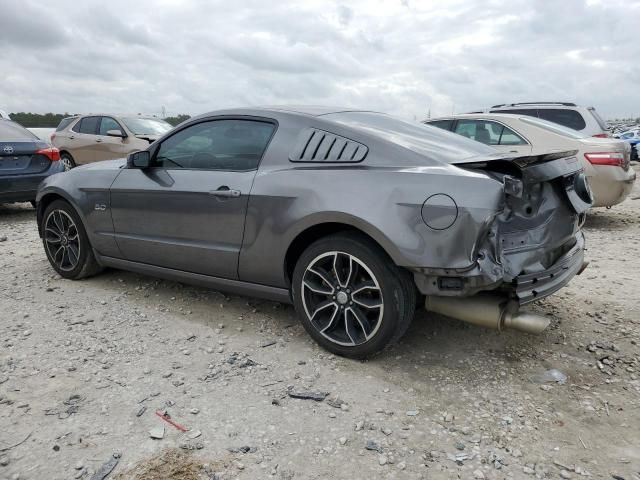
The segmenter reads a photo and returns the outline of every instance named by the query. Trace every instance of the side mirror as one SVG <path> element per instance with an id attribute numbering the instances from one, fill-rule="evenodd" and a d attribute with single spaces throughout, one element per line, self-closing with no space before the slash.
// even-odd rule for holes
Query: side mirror
<path id="1" fill-rule="evenodd" d="M 106 132 L 107 136 L 118 137 L 123 138 L 126 136 L 121 130 L 117 129 L 112 129 L 114 130 L 109 130 Z"/>
<path id="2" fill-rule="evenodd" d="M 141 169 L 145 169 L 150 167 L 151 157 L 149 151 L 144 150 L 129 154 L 127 158 L 127 167 L 130 168 Z"/>

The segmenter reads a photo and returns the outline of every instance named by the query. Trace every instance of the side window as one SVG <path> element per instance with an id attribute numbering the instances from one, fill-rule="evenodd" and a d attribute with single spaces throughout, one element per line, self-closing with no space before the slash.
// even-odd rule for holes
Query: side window
<path id="1" fill-rule="evenodd" d="M 122 130 L 121 126 L 113 118 L 109 117 L 101 117 L 101 119 L 99 131 L 99 135 L 106 136 L 109 130 Z"/>
<path id="2" fill-rule="evenodd" d="M 82 121 L 82 119 L 80 119 L 72 126 L 71 130 L 77 133 L 80 133 L 80 128 Z"/>
<path id="3" fill-rule="evenodd" d="M 583 130 L 586 126 L 584 119 L 580 113 L 574 110 L 566 109 L 539 109 L 539 117 L 546 120 L 556 123 L 575 130 Z"/>
<path id="4" fill-rule="evenodd" d="M 455 132 L 466 137 L 488 145 L 498 145 L 500 141 L 500 136 L 502 132 L 503 126 L 497 123 L 480 120 L 458 120 L 456 127 Z"/>
<path id="5" fill-rule="evenodd" d="M 94 135 L 97 133 L 98 125 L 100 117 L 84 117 L 79 123 L 79 130 L 78 125 L 74 126 L 74 131 L 85 134 L 89 134 Z"/>
<path id="6" fill-rule="evenodd" d="M 438 120 L 434 121 L 428 121 L 424 124 L 436 127 L 449 131 L 453 130 L 452 129 L 453 124 L 454 120 Z"/>
<path id="7" fill-rule="evenodd" d="M 252 120 L 214 120 L 196 124 L 178 132 L 167 139 L 161 144 L 155 158 L 155 166 L 170 169 L 177 169 L 181 168 L 190 169 L 244 171 L 256 169 L 275 128 L 272 123 Z"/>

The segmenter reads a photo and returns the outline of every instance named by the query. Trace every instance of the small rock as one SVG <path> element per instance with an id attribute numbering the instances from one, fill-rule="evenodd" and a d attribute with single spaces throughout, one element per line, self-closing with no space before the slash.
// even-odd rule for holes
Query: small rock
<path id="1" fill-rule="evenodd" d="M 195 431 L 190 431 L 187 433 L 187 437 L 190 439 L 194 439 L 200 437 L 202 433 L 201 432 L 200 430 L 193 430 Z"/>
<path id="2" fill-rule="evenodd" d="M 82 461 L 78 461 L 74 467 L 77 470 L 81 470 L 85 467 L 84 466 Z"/>
<path id="3" fill-rule="evenodd" d="M 381 432 L 385 435 L 388 436 L 392 434 L 392 430 L 388 428 L 384 427 L 386 428 L 381 428 Z"/>
<path id="4" fill-rule="evenodd" d="M 150 430 L 149 431 L 150 438 L 155 439 L 159 439 L 157 440 L 163 439 L 165 431 L 164 425 L 160 425 L 156 427 L 155 427 Z"/>
<path id="5" fill-rule="evenodd" d="M 416 416 L 420 413 L 416 410 L 410 410 L 412 411 L 407 411 L 406 414 L 408 416 Z"/>
<path id="6" fill-rule="evenodd" d="M 380 466 L 387 464 L 388 460 L 386 456 L 384 455 L 380 455 L 378 459 L 378 462 Z"/>
<path id="7" fill-rule="evenodd" d="M 406 468 L 406 463 L 404 462 L 399 462 L 397 466 L 399 470 L 405 470 Z"/>
<path id="8" fill-rule="evenodd" d="M 4 242 L 7 241 L 7 237 L 5 236 L 0 236 L 0 242 Z"/>
<path id="9" fill-rule="evenodd" d="M 192 408 L 190 411 L 191 414 L 196 415 L 199 413 L 199 409 L 197 408 Z"/>
<path id="10" fill-rule="evenodd" d="M 345 437 L 340 437 L 339 440 L 340 445 L 345 445 L 347 442 L 347 438 Z"/>
<path id="11" fill-rule="evenodd" d="M 562 470 L 560 473 L 560 476 L 564 479 L 571 479 L 572 477 L 571 473 L 570 472 L 566 470 Z"/>
<path id="12" fill-rule="evenodd" d="M 374 441 L 372 440 L 368 440 L 365 446 L 365 449 L 372 451 L 376 451 L 380 453 L 382 452 L 382 450 L 380 446 Z"/>
<path id="13" fill-rule="evenodd" d="M 485 479 L 485 476 L 482 470 L 478 469 L 477 469 L 473 471 L 473 477 L 476 479 L 482 480 Z"/>

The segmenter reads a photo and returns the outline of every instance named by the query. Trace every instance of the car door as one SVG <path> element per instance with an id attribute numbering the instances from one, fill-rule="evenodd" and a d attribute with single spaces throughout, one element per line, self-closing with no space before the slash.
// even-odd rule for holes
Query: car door
<path id="1" fill-rule="evenodd" d="M 494 121 L 474 119 L 460 119 L 456 121 L 454 132 L 485 144 L 504 152 L 526 155 L 531 154 L 532 148 L 526 139 L 502 123 Z"/>
<path id="2" fill-rule="evenodd" d="M 125 259 L 132 261 L 184 271 L 232 279 L 238 278 L 238 260 L 244 232 L 244 224 L 249 195 L 260 160 L 276 128 L 274 123 L 265 119 L 229 118 L 218 118 L 187 125 L 152 147 L 151 169 L 125 168 L 111 187 L 111 209 L 117 243 Z"/>
<path id="3" fill-rule="evenodd" d="M 124 137 L 112 136 L 107 135 L 107 132 L 115 130 L 120 131 L 124 136 L 124 130 L 120 124 L 112 117 L 102 116 L 104 117 L 100 117 L 100 123 L 98 129 L 98 133 L 95 140 L 95 160 L 97 161 L 114 159 L 123 157 L 124 153 Z"/>
<path id="4" fill-rule="evenodd" d="M 95 139 L 100 120 L 98 116 L 82 117 L 71 129 L 67 138 L 68 144 L 68 150 L 73 157 L 76 164 L 79 165 L 94 162 L 96 159 Z"/>

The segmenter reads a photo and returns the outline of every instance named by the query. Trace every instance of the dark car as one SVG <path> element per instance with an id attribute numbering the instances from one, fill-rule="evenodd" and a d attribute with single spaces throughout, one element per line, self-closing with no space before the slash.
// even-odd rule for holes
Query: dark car
<path id="1" fill-rule="evenodd" d="M 35 135 L 15 122 L 0 118 L 0 203 L 21 202 L 35 202 L 37 189 L 41 181 L 52 174 L 64 171 L 58 149 L 41 140 Z"/>
<path id="2" fill-rule="evenodd" d="M 195 117 L 158 139 L 147 150 L 130 154 L 127 159 L 94 163 L 45 180 L 38 193 L 38 222 L 46 254 L 57 273 L 68 279 L 84 278 L 108 266 L 294 304 L 305 328 L 315 340 L 333 353 L 354 357 L 369 356 L 402 336 L 413 318 L 418 299 L 425 295 L 428 309 L 486 326 L 537 332 L 548 326 L 548 318 L 518 311 L 521 305 L 554 293 L 583 268 L 584 238 L 580 228 L 591 200 L 581 165 L 571 152 L 515 157 L 440 129 L 376 113 L 312 107 L 229 109 Z"/>

